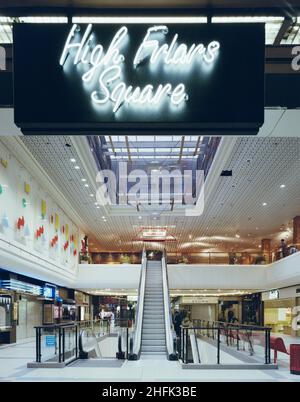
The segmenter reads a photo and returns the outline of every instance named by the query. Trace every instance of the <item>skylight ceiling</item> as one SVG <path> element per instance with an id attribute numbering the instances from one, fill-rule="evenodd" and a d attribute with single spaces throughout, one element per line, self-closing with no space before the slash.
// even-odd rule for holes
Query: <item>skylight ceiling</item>
<path id="1" fill-rule="evenodd" d="M 284 21 L 284 16 L 234 16 L 219 16 L 212 18 L 212 23 L 243 23 L 262 22 L 266 24 L 266 45 L 273 45 L 276 38 Z M 0 43 L 12 43 L 12 25 L 14 22 L 31 23 L 67 23 L 68 20 L 66 16 L 29 16 L 13 18 L 12 17 L 0 16 Z M 281 44 L 287 45 L 300 44 L 300 17 L 296 18 L 293 26 L 286 36 L 281 40 Z M 72 22 L 85 23 L 111 23 L 109 17 L 74 17 Z M 193 17 L 174 17 L 172 18 L 178 22 L 182 21 L 185 23 L 189 22 L 194 23 L 207 23 L 207 18 L 204 16 L 195 16 Z M 142 21 L 140 17 L 135 17 L 135 19 L 138 23 L 147 21 L 147 17 L 143 17 Z M 134 22 L 134 18 L 127 19 L 128 22 Z M 149 23 L 152 23 L 153 17 L 151 21 L 149 18 Z M 123 18 L 123 19 L 119 21 L 127 20 Z"/>
<path id="2" fill-rule="evenodd" d="M 166 136 L 105 136 L 105 140 L 107 145 L 107 150 L 109 157 L 113 160 L 129 160 L 148 163 L 157 162 L 162 163 L 171 159 L 177 161 L 188 159 L 192 159 L 196 160 L 199 155 L 204 153 L 209 143 L 209 137 L 189 136 Z"/>

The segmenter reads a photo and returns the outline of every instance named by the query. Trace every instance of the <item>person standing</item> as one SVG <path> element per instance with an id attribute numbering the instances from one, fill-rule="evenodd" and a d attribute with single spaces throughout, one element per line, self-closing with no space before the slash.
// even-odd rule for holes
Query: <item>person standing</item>
<path id="1" fill-rule="evenodd" d="M 282 258 L 285 258 L 288 254 L 288 248 L 284 239 L 281 239 L 281 245 L 280 243 L 281 248 Z"/>

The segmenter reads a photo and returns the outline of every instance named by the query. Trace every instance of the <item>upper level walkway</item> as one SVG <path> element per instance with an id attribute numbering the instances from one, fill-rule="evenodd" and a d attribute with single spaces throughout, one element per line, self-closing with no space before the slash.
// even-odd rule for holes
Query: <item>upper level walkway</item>
<path id="1" fill-rule="evenodd" d="M 208 265 L 188 264 L 168 265 L 170 289 L 234 289 L 238 290 L 245 289 L 254 289 L 259 291 L 296 285 L 300 284 L 300 251 L 283 259 L 268 265 Z M 80 264 L 77 278 L 75 286 L 82 289 L 137 289 L 140 275 L 140 265 L 136 264 L 116 264 L 112 265 L 106 264 Z"/>

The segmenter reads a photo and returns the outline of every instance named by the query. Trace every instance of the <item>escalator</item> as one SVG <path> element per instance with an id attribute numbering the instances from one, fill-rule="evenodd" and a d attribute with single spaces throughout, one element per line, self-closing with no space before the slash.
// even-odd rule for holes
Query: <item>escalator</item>
<path id="1" fill-rule="evenodd" d="M 147 261 L 146 284 L 144 302 L 144 309 L 142 331 L 141 351 L 141 355 L 159 355 L 166 354 L 166 340 L 165 323 L 164 310 L 163 295 L 162 266 L 161 261 Z"/>
<path id="2" fill-rule="evenodd" d="M 176 336 L 173 329 L 170 303 L 168 277 L 165 252 L 160 261 L 153 261 L 147 260 L 145 250 L 143 254 L 136 316 L 136 325 L 130 348 L 128 355 L 129 359 L 134 360 L 144 356 L 152 356 L 154 358 L 160 355 L 166 356 L 169 360 L 177 360 L 178 358 L 176 351 Z"/>

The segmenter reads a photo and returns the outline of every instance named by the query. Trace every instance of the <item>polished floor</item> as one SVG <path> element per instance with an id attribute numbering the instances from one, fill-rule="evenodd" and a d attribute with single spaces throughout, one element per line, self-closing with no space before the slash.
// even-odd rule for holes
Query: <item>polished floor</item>
<path id="1" fill-rule="evenodd" d="M 274 381 L 278 382 L 295 381 L 300 381 L 300 377 L 289 374 L 288 357 L 280 354 L 279 366 L 279 370 L 183 370 L 178 362 L 173 362 L 169 361 L 164 358 L 153 360 L 148 358 L 137 361 L 128 361 L 120 362 L 110 359 L 77 362 L 63 369 L 27 369 L 27 362 L 34 360 L 35 352 L 35 344 L 33 338 L 14 345 L 0 346 L 0 381 L 35 381 L 87 381 L 108 382 L 125 381 L 123 382 L 144 381 L 152 381 L 156 382 L 163 381 L 173 382 L 184 381 L 190 382 L 207 381 L 260 381 L 267 382 Z"/>

